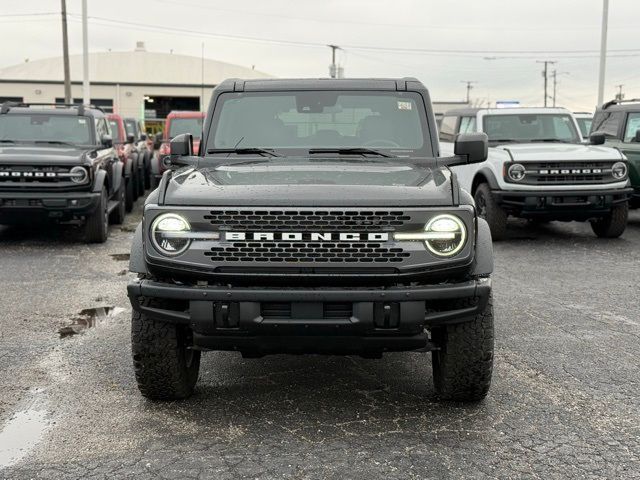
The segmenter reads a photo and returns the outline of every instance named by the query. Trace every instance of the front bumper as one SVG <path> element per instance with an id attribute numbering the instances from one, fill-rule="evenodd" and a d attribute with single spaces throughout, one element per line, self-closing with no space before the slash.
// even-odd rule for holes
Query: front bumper
<path id="1" fill-rule="evenodd" d="M 30 221 L 33 216 L 61 220 L 67 220 L 92 214 L 96 209 L 99 203 L 101 193 L 82 191 L 52 192 L 38 192 L 0 191 L 0 220 L 16 222 L 23 220 Z"/>
<path id="2" fill-rule="evenodd" d="M 577 190 L 555 190 L 539 191 L 523 190 L 519 191 L 513 190 L 492 190 L 493 196 L 502 207 L 511 213 L 524 217 L 550 217 L 560 219 L 583 220 L 608 214 L 612 207 L 625 202 L 629 200 L 633 192 L 633 187 L 613 190 L 609 189 Z"/>
<path id="3" fill-rule="evenodd" d="M 149 280 L 134 280 L 128 284 L 128 293 L 133 309 L 157 320 L 186 325 L 192 329 L 194 348 L 218 350 L 237 350 L 252 356 L 270 353 L 350 353 L 376 356 L 385 351 L 397 351 L 433 349 L 424 328 L 467 321 L 485 309 L 491 292 L 491 280 L 485 277 L 463 282 L 411 287 L 369 288 L 264 288 L 198 287 L 162 283 Z M 158 308 L 143 301 L 141 297 L 163 299 L 169 307 Z"/>

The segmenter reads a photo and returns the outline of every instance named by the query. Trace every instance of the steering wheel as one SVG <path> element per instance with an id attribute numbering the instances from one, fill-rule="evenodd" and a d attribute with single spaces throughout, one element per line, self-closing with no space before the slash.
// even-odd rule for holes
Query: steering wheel
<path id="1" fill-rule="evenodd" d="M 366 147 L 381 147 L 400 148 L 400 145 L 393 141 L 384 139 L 375 139 L 364 143 L 363 146 Z"/>

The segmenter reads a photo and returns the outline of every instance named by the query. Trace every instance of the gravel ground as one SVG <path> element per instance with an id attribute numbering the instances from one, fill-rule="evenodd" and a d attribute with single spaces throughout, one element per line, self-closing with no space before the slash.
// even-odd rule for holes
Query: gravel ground
<path id="1" fill-rule="evenodd" d="M 475 407 L 434 401 L 429 355 L 413 353 L 388 354 L 381 360 L 312 356 L 275 356 L 252 360 L 233 353 L 206 353 L 196 396 L 182 403 L 154 403 L 143 400 L 135 387 L 130 356 L 129 309 L 125 286 L 130 277 L 125 258 L 140 206 L 123 228 L 113 226 L 108 243 L 90 247 L 75 239 L 74 231 L 59 229 L 36 230 L 0 229 L 0 478 L 180 478 L 236 479 L 241 478 L 545 478 L 640 478 L 640 312 L 637 280 L 640 276 L 640 212 L 633 212 L 628 230 L 620 240 L 595 239 L 587 225 L 554 223 L 535 228 L 518 221 L 512 225 L 510 240 L 495 244 L 496 268 L 494 278 L 497 338 L 494 382 L 488 399 Z M 95 328 L 60 339 L 59 329 L 87 319 L 79 315 L 82 310 L 97 307 L 120 307 L 97 319 Z"/>

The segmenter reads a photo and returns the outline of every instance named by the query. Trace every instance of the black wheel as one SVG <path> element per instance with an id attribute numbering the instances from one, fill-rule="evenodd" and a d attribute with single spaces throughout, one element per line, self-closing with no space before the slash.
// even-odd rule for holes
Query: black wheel
<path id="1" fill-rule="evenodd" d="M 116 194 L 114 199 L 118 202 L 118 206 L 111 212 L 110 217 L 110 223 L 119 225 L 124 222 L 126 214 L 126 202 L 125 183 L 126 179 L 122 177 L 120 186 Z"/>
<path id="2" fill-rule="evenodd" d="M 482 183 L 477 188 L 474 195 L 474 199 L 479 216 L 485 219 L 489 225 L 493 240 L 503 240 L 506 236 L 507 220 L 508 216 L 505 210 L 496 202 L 495 198 L 492 194 L 488 184 Z"/>
<path id="3" fill-rule="evenodd" d="M 108 208 L 108 200 L 106 187 L 103 186 L 100 198 L 99 203 L 96 209 L 91 215 L 87 217 L 85 225 L 85 238 L 88 243 L 103 243 L 107 240 L 108 234 L 109 217 Z"/>
<path id="4" fill-rule="evenodd" d="M 627 226 L 628 212 L 629 208 L 627 202 L 614 206 L 611 211 L 607 216 L 590 222 L 593 231 L 599 238 L 617 238 L 623 233 Z"/>
<path id="5" fill-rule="evenodd" d="M 482 400 L 488 393 L 491 381 L 493 367 L 494 333 L 492 298 L 490 297 L 486 307 L 483 312 L 463 323 L 452 324 L 444 327 L 440 327 L 432 329 L 432 340 L 441 348 L 432 352 L 433 376 L 434 384 L 437 396 L 444 400 L 472 402 Z"/>
<path id="6" fill-rule="evenodd" d="M 125 178 L 125 207 L 127 213 L 132 211 L 134 202 L 135 201 L 134 196 L 134 184 L 133 180 L 130 176 L 129 178 Z"/>
<path id="7" fill-rule="evenodd" d="M 151 157 L 149 151 L 145 152 L 144 160 L 144 169 L 145 173 L 144 177 L 145 189 L 150 189 L 152 185 L 151 180 Z"/>
<path id="8" fill-rule="evenodd" d="M 132 192 L 133 194 L 132 197 L 134 203 L 139 197 L 140 196 L 139 189 L 138 169 L 134 166 L 131 173 L 130 180 L 132 184 Z"/>
<path id="9" fill-rule="evenodd" d="M 143 166 L 142 166 L 141 166 L 138 172 L 138 177 L 137 175 L 138 181 L 137 185 L 138 193 L 138 197 L 140 197 L 144 196 L 145 192 L 144 168 Z"/>
<path id="10" fill-rule="evenodd" d="M 164 322 L 153 319 L 133 310 L 132 319 L 132 349 L 134 370 L 139 390 L 146 398 L 154 400 L 170 400 L 183 399 L 192 395 L 198 378 L 201 352 L 189 348 L 189 329 L 184 326 Z M 162 308 L 163 302 L 157 299 L 144 299 L 142 304 Z"/>

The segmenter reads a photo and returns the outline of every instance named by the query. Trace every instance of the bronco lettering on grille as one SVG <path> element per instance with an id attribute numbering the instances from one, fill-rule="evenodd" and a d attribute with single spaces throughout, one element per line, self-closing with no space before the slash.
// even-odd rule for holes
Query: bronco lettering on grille
<path id="1" fill-rule="evenodd" d="M 230 241 L 255 240 L 256 241 L 272 241 L 276 240 L 289 241 L 314 241 L 318 242 L 325 241 L 375 241 L 377 242 L 389 240 L 389 234 L 384 232 L 376 233 L 367 233 L 365 234 L 350 232 L 324 233 L 320 232 L 225 232 L 225 240 Z"/>

